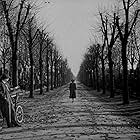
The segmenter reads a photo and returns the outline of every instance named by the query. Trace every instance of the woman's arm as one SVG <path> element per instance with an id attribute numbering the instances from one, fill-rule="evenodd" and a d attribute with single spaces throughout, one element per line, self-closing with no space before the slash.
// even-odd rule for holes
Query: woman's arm
<path id="1" fill-rule="evenodd" d="M 76 86 L 76 82 L 75 85 L 75 91 L 77 89 Z"/>

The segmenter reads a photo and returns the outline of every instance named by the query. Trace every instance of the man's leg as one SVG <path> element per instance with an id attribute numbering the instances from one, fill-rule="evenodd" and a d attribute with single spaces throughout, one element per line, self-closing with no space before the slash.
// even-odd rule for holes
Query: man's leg
<path id="1" fill-rule="evenodd" d="M 2 104 L 2 108 L 1 109 L 3 117 L 7 118 L 6 119 L 7 125 L 8 127 L 12 127 L 12 125 L 9 121 L 9 107 L 8 102 L 4 99 Z"/>

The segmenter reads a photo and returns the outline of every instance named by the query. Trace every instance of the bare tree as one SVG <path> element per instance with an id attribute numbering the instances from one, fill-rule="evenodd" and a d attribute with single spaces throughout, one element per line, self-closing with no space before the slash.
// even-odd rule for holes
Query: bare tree
<path id="1" fill-rule="evenodd" d="M 103 34 L 106 41 L 108 52 L 107 56 L 108 56 L 109 73 L 110 77 L 110 97 L 112 98 L 114 97 L 114 93 L 113 88 L 114 90 L 113 79 L 113 66 L 112 53 L 112 49 L 118 37 L 118 33 L 116 33 L 117 26 L 116 25 L 116 13 L 114 13 L 112 17 L 107 13 L 106 12 L 104 16 L 103 13 L 100 12 L 100 16 L 102 24 L 101 30 Z M 110 18 L 112 19 L 109 19 Z"/>
<path id="2" fill-rule="evenodd" d="M 39 41 L 39 69 L 40 83 L 40 95 L 44 94 L 43 93 L 43 78 L 42 80 L 43 76 L 42 78 L 43 74 L 43 54 L 48 46 L 45 45 L 45 43 L 48 37 L 48 33 L 44 33 L 46 32 L 43 30 L 40 31 L 39 29 L 39 39 L 38 37 Z"/>
<path id="3" fill-rule="evenodd" d="M 2 8 L 6 22 L 8 33 L 8 37 L 9 35 L 10 42 L 12 53 L 12 84 L 13 86 L 17 86 L 18 82 L 17 84 L 17 57 L 18 43 L 20 32 L 22 28 L 23 28 L 25 24 L 31 8 L 31 5 L 26 3 L 26 0 L 21 0 L 19 3 L 14 1 L 14 0 L 7 1 L 3 0 L 0 0 L 1 4 L 2 4 Z"/>
<path id="4" fill-rule="evenodd" d="M 54 48 L 54 88 L 56 88 L 58 84 L 57 85 L 58 81 L 58 73 L 59 67 L 59 63 L 62 58 L 61 54 L 60 56 L 58 49 L 57 51 L 57 48 Z"/>
<path id="5" fill-rule="evenodd" d="M 137 8 L 138 4 L 138 0 L 122 0 L 121 3 L 122 1 L 123 8 L 121 11 L 121 13 L 123 9 L 124 14 L 125 15 L 121 15 L 120 17 L 119 13 L 116 18 L 116 23 L 119 34 L 120 39 L 121 43 L 121 51 L 122 57 L 123 73 L 123 103 L 125 104 L 129 104 L 129 100 L 128 85 L 128 67 L 127 56 L 127 52 L 128 40 L 131 33 L 137 21 L 139 12 L 140 10 L 138 6 Z M 134 8 L 134 12 L 133 10 Z"/>
<path id="6" fill-rule="evenodd" d="M 52 91 L 54 87 L 53 84 L 53 75 L 54 61 L 54 47 L 53 49 L 54 44 L 53 43 L 50 51 L 50 72 L 51 76 L 50 81 L 51 79 L 50 84 L 51 84 L 50 87 L 51 85 L 51 89 Z"/>
<path id="7" fill-rule="evenodd" d="M 6 29 L 4 24 L 2 27 L 0 38 L 0 43 L 1 41 L 0 48 L 0 53 L 1 51 L 0 56 L 1 57 L 0 60 L 2 64 L 3 70 L 4 73 L 6 69 L 6 64 L 7 66 L 10 62 L 11 56 L 11 49 L 9 44 L 9 40 L 7 36 L 6 35 Z"/>
<path id="8" fill-rule="evenodd" d="M 33 54 L 34 50 L 34 46 L 35 48 L 37 44 L 38 44 L 36 40 L 38 35 L 38 30 L 35 19 L 35 15 L 30 15 L 30 17 L 29 17 L 27 22 L 23 30 L 22 29 L 22 34 L 23 34 L 26 41 L 28 45 L 27 45 L 29 52 L 30 68 L 30 87 L 29 85 L 30 89 L 30 92 L 29 97 L 32 98 L 33 98 L 34 84 L 34 56 L 33 58 L 34 52 Z"/>
<path id="9" fill-rule="evenodd" d="M 47 80 L 47 84 L 46 87 L 47 85 L 46 91 L 49 91 L 50 79 L 49 70 L 50 62 L 49 64 L 50 58 L 50 53 L 53 42 L 53 39 L 52 39 L 48 37 L 46 40 L 46 45 L 45 43 L 46 47 L 46 73 L 47 77 L 46 75 Z"/>

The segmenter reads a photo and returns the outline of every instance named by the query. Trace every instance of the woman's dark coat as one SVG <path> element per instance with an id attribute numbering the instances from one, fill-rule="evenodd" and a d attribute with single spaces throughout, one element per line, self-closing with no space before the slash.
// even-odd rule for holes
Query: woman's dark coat
<path id="1" fill-rule="evenodd" d="M 71 84 L 70 82 L 69 91 L 70 89 L 70 94 L 69 98 L 76 98 L 76 91 L 75 93 L 76 88 L 76 84 L 72 82 Z"/>

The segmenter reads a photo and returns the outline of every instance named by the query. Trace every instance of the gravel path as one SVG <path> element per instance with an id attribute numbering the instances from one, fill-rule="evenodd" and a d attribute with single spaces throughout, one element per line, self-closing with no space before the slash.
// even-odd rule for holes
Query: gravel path
<path id="1" fill-rule="evenodd" d="M 77 97 L 73 104 L 69 97 L 69 92 L 67 86 L 57 89 L 46 94 L 42 96 L 36 95 L 34 99 L 30 99 L 26 98 L 23 99 L 23 106 L 25 114 L 24 118 L 24 122 L 20 128 L 3 128 L 0 132 L 0 140 L 6 140 L 10 139 L 17 140 L 136 140 L 140 139 L 140 129 L 138 129 L 138 125 L 133 122 L 130 117 L 119 111 L 113 104 L 105 102 L 100 100 L 98 96 L 84 87 L 78 83 Z"/>

